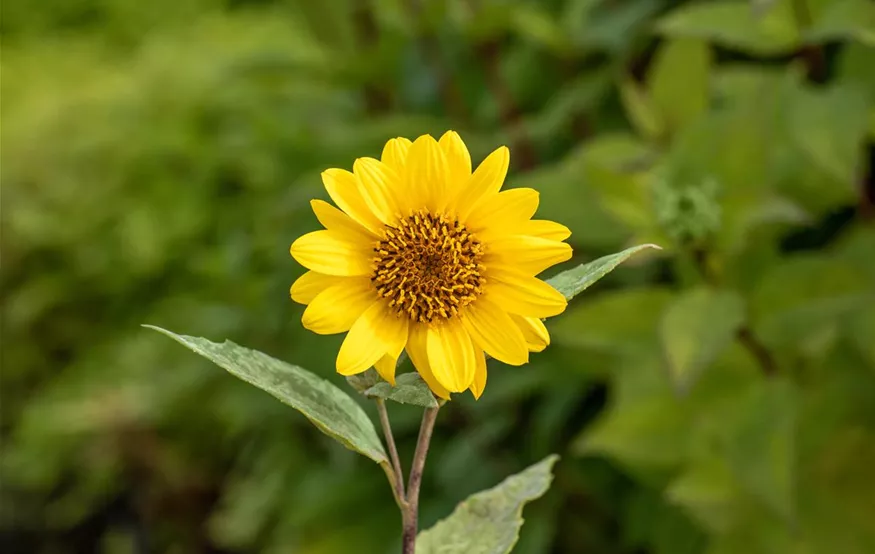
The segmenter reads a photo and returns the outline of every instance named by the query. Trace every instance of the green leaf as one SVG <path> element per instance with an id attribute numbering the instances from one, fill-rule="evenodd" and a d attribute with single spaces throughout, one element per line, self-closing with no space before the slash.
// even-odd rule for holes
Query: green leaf
<path id="1" fill-rule="evenodd" d="M 229 341 L 219 344 L 202 338 L 176 334 L 156 326 L 144 325 L 169 337 L 215 363 L 240 379 L 269 393 L 284 403 L 299 411 L 323 432 L 342 443 L 346 447 L 362 454 L 381 464 L 387 463 L 387 457 L 373 424 L 364 411 L 351 397 L 332 384 L 297 366 L 280 361 L 261 352 L 243 347 Z"/>
<path id="2" fill-rule="evenodd" d="M 642 140 L 630 134 L 605 134 L 587 142 L 579 154 L 579 171 L 583 176 L 588 189 L 598 195 L 598 200 L 604 210 L 636 232 L 645 233 L 657 227 L 653 213 L 650 186 L 651 177 L 647 170 L 656 158 L 656 153 Z"/>
<path id="3" fill-rule="evenodd" d="M 810 43 L 817 43 L 829 41 L 854 40 L 868 46 L 875 46 L 875 4 L 870 0 L 809 0 L 812 13 L 813 24 L 805 33 L 805 40 Z"/>
<path id="4" fill-rule="evenodd" d="M 459 504 L 451 515 L 417 536 L 416 554 L 508 554 L 517 541 L 523 523 L 522 510 L 525 504 L 542 496 L 548 489 L 552 480 L 552 468 L 558 459 L 557 455 L 551 455 L 540 462 L 515 475 L 509 477 L 495 487 L 475 494 Z"/>
<path id="5" fill-rule="evenodd" d="M 595 352 L 620 355 L 641 354 L 657 358 L 660 348 L 654 331 L 666 306 L 672 301 L 673 295 L 667 288 L 647 287 L 611 289 L 582 302 L 570 306 L 563 316 L 551 324 L 550 332 L 556 344 L 587 350 L 588 354 Z"/>
<path id="6" fill-rule="evenodd" d="M 687 37 L 705 39 L 726 47 L 757 55 L 772 55 L 789 54 L 798 47 L 799 39 L 789 0 L 781 0 L 759 18 L 747 3 L 728 0 L 714 2 L 686 4 L 665 16 L 656 23 L 658 31 L 671 37 Z"/>
<path id="7" fill-rule="evenodd" d="M 382 379 L 374 368 L 370 368 L 364 372 L 354 375 L 346 376 L 346 380 L 350 385 L 354 389 L 359 393 L 363 393 L 377 384 L 383 382 Z"/>
<path id="8" fill-rule="evenodd" d="M 709 45 L 704 40 L 693 38 L 668 39 L 658 50 L 648 78 L 650 96 L 662 117 L 669 131 L 683 128 L 707 110 L 710 96 L 709 84 L 711 61 L 711 53 Z"/>
<path id="9" fill-rule="evenodd" d="M 795 446 L 797 403 L 796 391 L 790 383 L 775 379 L 753 388 L 736 405 L 732 421 L 727 422 L 727 459 L 729 466 L 741 485 L 778 515 L 788 521 L 792 519 L 795 509 L 794 475 L 795 471 Z"/>
<path id="10" fill-rule="evenodd" d="M 712 531 L 724 531 L 732 524 L 737 508 L 738 492 L 735 480 L 725 461 L 719 457 L 714 456 L 706 460 L 698 460 L 670 484 L 665 493 L 669 500 L 688 509 L 690 515 L 699 521 Z"/>
<path id="11" fill-rule="evenodd" d="M 679 391 L 687 391 L 702 370 L 714 361 L 724 348 L 729 345 L 744 320 L 744 301 L 739 294 L 728 291 L 719 291 L 703 288 L 685 292 L 667 308 L 660 326 L 660 334 L 663 350 L 671 377 Z"/>
<path id="12" fill-rule="evenodd" d="M 568 301 L 605 276 L 633 255 L 647 248 L 662 249 L 658 246 L 653 244 L 645 244 L 626 249 L 618 253 L 605 256 L 591 262 L 582 264 L 575 268 L 562 272 L 546 281 L 564 295 Z"/>
<path id="13" fill-rule="evenodd" d="M 751 314 L 754 332 L 767 346 L 775 348 L 797 345 L 801 350 L 798 354 L 812 354 L 827 347 L 816 339 L 824 336 L 829 337 L 840 319 L 872 297 L 871 285 L 859 268 L 844 261 L 819 255 L 807 255 L 786 258 L 762 275 L 750 299 Z"/>
<path id="14" fill-rule="evenodd" d="M 868 102 L 864 94 L 856 87 L 839 85 L 823 90 L 812 90 L 800 88 L 793 94 L 789 122 L 789 138 L 818 166 L 852 192 L 856 186 L 862 155 L 863 142 L 867 129 Z"/>
<path id="15" fill-rule="evenodd" d="M 644 137 L 650 139 L 657 139 L 663 134 L 664 124 L 653 101 L 643 89 L 631 78 L 623 78 L 619 84 L 620 97 L 627 115 L 634 128 Z"/>
<path id="16" fill-rule="evenodd" d="M 384 381 L 376 384 L 364 391 L 364 396 L 392 400 L 401 403 L 433 408 L 438 406 L 437 401 L 428 386 L 416 372 L 409 372 L 397 376 L 394 388 L 390 383 Z"/>

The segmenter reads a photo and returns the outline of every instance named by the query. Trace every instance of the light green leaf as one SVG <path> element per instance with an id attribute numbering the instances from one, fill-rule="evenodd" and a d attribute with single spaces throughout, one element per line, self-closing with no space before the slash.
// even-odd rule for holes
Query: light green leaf
<path id="1" fill-rule="evenodd" d="M 794 488 L 797 405 L 796 391 L 790 383 L 782 380 L 773 379 L 753 388 L 739 402 L 727 429 L 727 458 L 729 466 L 741 485 L 777 515 L 788 521 L 795 515 L 795 492 Z"/>
<path id="2" fill-rule="evenodd" d="M 523 521 L 522 509 L 525 504 L 542 496 L 547 490 L 552 480 L 552 468 L 558 459 L 557 455 L 551 455 L 540 462 L 515 475 L 509 477 L 495 487 L 475 494 L 459 504 L 451 515 L 417 536 L 416 554 L 508 554 L 517 541 Z"/>
<path id="3" fill-rule="evenodd" d="M 362 454 L 381 464 L 387 463 L 387 456 L 373 424 L 361 407 L 348 395 L 332 384 L 297 366 L 280 361 L 261 352 L 243 347 L 229 341 L 219 344 L 202 338 L 176 334 L 156 326 L 144 325 L 169 337 L 215 363 L 240 379 L 269 393 L 284 403 L 299 411 L 323 432 L 342 443 L 346 447 Z"/>
<path id="4" fill-rule="evenodd" d="M 645 244 L 626 249 L 618 253 L 605 256 L 591 262 L 582 264 L 575 268 L 562 272 L 546 281 L 564 295 L 568 301 L 612 271 L 620 264 L 638 252 L 648 248 L 662 249 L 658 246 L 653 244 Z"/>
<path id="5" fill-rule="evenodd" d="M 687 37 L 704 39 L 729 48 L 734 48 L 754 55 L 772 55 L 789 54 L 798 47 L 799 41 L 796 26 L 788 0 L 778 0 L 775 5 L 758 17 L 747 3 L 728 0 L 714 2 L 686 4 L 668 14 L 657 22 L 657 28 L 661 33 L 674 37 Z"/>
<path id="6" fill-rule="evenodd" d="M 657 139 L 664 133 L 664 124 L 653 101 L 643 89 L 631 78 L 623 78 L 619 84 L 620 97 L 627 115 L 634 128 L 644 137 L 650 139 Z"/>
<path id="7" fill-rule="evenodd" d="M 864 94 L 854 86 L 834 86 L 823 90 L 811 90 L 801 87 L 793 94 L 789 122 L 789 137 L 814 163 L 846 187 L 851 192 L 855 189 L 861 162 L 863 140 L 867 131 L 868 102 Z"/>
<path id="8" fill-rule="evenodd" d="M 376 384 L 364 391 L 364 396 L 392 400 L 401 403 L 433 408 L 438 406 L 437 401 L 428 386 L 416 372 L 409 372 L 397 376 L 394 388 L 390 383 L 384 381 Z"/>
<path id="9" fill-rule="evenodd" d="M 716 455 L 706 460 L 698 460 L 670 484 L 665 493 L 670 501 L 686 508 L 692 516 L 712 531 L 718 532 L 725 531 L 733 522 L 739 494 L 735 479 L 725 460 Z"/>
<path id="10" fill-rule="evenodd" d="M 714 361 L 724 348 L 729 345 L 744 320 L 744 301 L 737 293 L 726 291 L 717 291 L 703 288 L 686 292 L 667 308 L 660 326 L 660 336 L 663 350 L 671 377 L 679 391 L 687 391 L 702 370 Z"/>
<path id="11" fill-rule="evenodd" d="M 707 110 L 710 96 L 709 84 L 711 61 L 711 53 L 709 45 L 704 40 L 693 38 L 668 39 L 659 49 L 648 76 L 648 85 L 650 96 L 669 131 L 683 128 Z"/>
<path id="12" fill-rule="evenodd" d="M 598 200 L 604 210 L 636 232 L 645 233 L 655 228 L 656 222 L 653 214 L 651 192 L 649 188 L 651 177 L 647 171 L 657 156 L 653 149 L 644 141 L 630 134 L 604 134 L 589 141 L 580 149 L 578 172 L 582 174 L 588 189 L 598 195 Z"/>
<path id="13" fill-rule="evenodd" d="M 875 46 L 875 4 L 870 0 L 808 0 L 812 13 L 813 25 L 805 32 L 805 40 L 810 43 L 816 43 L 829 41 L 854 40 L 868 46 Z"/>

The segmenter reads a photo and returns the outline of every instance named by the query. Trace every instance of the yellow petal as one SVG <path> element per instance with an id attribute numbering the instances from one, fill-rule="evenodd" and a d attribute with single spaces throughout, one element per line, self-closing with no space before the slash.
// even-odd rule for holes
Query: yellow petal
<path id="1" fill-rule="evenodd" d="M 378 233 L 383 229 L 383 225 L 366 204 L 359 191 L 358 181 L 353 173 L 340 169 L 328 169 L 321 174 L 324 185 L 333 202 L 342 210 L 356 221 L 374 233 Z"/>
<path id="2" fill-rule="evenodd" d="M 409 201 L 406 207 L 413 210 L 417 210 L 425 207 L 434 212 L 438 209 L 439 205 L 445 205 L 448 199 L 446 193 L 447 169 L 447 162 L 443 151 L 435 139 L 429 135 L 423 135 L 416 139 L 413 143 L 408 154 L 405 179 L 406 187 L 405 191 L 409 196 Z"/>
<path id="3" fill-rule="evenodd" d="M 483 241 L 509 234 L 516 234 L 519 227 L 523 222 L 531 218 L 537 209 L 539 201 L 539 195 L 536 190 L 528 188 L 519 188 L 505 191 L 489 196 L 464 220 L 468 230 L 476 233 L 479 240 Z"/>
<path id="4" fill-rule="evenodd" d="M 322 200 L 314 199 L 310 203 L 315 215 L 319 221 L 326 229 L 346 233 L 363 240 L 367 241 L 371 240 L 376 241 L 377 239 L 375 235 L 342 211 Z"/>
<path id="5" fill-rule="evenodd" d="M 485 294 L 494 302 L 510 313 L 531 317 L 550 317 L 563 312 L 567 304 L 564 296 L 548 284 L 532 276 L 506 268 L 490 268 L 487 276 L 488 282 Z"/>
<path id="6" fill-rule="evenodd" d="M 290 297 L 296 302 L 302 304 L 308 304 L 322 291 L 333 285 L 343 281 L 348 278 L 326 275 L 312 271 L 308 271 L 296 280 L 290 288 Z"/>
<path id="7" fill-rule="evenodd" d="M 375 364 L 385 355 L 390 352 L 401 352 L 407 339 L 407 330 L 408 322 L 407 318 L 399 317 L 389 309 L 384 300 L 380 299 L 367 308 L 358 319 L 354 322 L 342 344 L 336 360 L 336 366 L 337 372 L 343 375 L 351 375 L 363 372 Z"/>
<path id="8" fill-rule="evenodd" d="M 471 176 L 471 159 L 467 148 L 458 133 L 454 131 L 448 131 L 439 139 L 439 145 L 444 154 L 447 165 L 447 200 L 454 198 L 467 184 Z"/>
<path id="9" fill-rule="evenodd" d="M 538 318 L 520 316 L 513 314 L 510 316 L 520 329 L 525 338 L 528 349 L 533 352 L 542 352 L 550 343 L 550 338 L 549 333 L 542 321 Z"/>
<path id="10" fill-rule="evenodd" d="M 502 308 L 487 298 L 482 296 L 466 308 L 462 314 L 461 321 L 475 344 L 494 358 L 511 365 L 521 365 L 528 362 L 528 351 L 524 337 L 519 328 Z"/>
<path id="11" fill-rule="evenodd" d="M 507 147 L 503 146 L 494 151 L 480 164 L 466 184 L 465 183 L 450 206 L 455 210 L 461 220 L 465 220 L 483 198 L 498 193 L 504 182 L 509 167 L 509 151 Z"/>
<path id="12" fill-rule="evenodd" d="M 362 314 L 378 297 L 375 291 L 370 287 L 370 279 L 366 277 L 350 277 L 325 289 L 315 297 L 305 310 L 301 320 L 304 327 L 316 333 L 325 335 L 341 333 L 347 331 Z"/>
<path id="13" fill-rule="evenodd" d="M 563 241 L 571 236 L 571 231 L 565 226 L 555 222 L 547 220 L 528 220 L 522 224 L 519 230 L 519 234 L 533 236 L 556 241 Z"/>
<path id="14" fill-rule="evenodd" d="M 412 143 L 408 138 L 398 137 L 388 141 L 384 147 L 381 157 L 381 161 L 390 167 L 399 175 L 403 175 L 404 170 L 409 149 Z"/>
<path id="15" fill-rule="evenodd" d="M 427 351 L 429 364 L 437 381 L 451 392 L 461 392 L 467 389 L 473 381 L 476 368 L 476 360 L 474 354 L 474 347 L 467 332 L 458 320 L 451 319 L 441 324 L 427 328 Z"/>
<path id="16" fill-rule="evenodd" d="M 470 389 L 475 399 L 479 399 L 485 388 L 487 376 L 487 368 L 485 354 L 481 349 L 476 349 L 475 357 L 476 361 L 475 377 L 470 387 Z"/>
<path id="17" fill-rule="evenodd" d="M 517 235 L 511 235 L 489 241 L 487 254 L 484 258 L 484 263 L 487 267 L 506 266 L 531 275 L 536 275 L 556 264 L 569 260 L 572 255 L 572 248 L 566 243 L 531 236 Z"/>
<path id="18" fill-rule="evenodd" d="M 290 251 L 293 258 L 306 268 L 328 275 L 344 276 L 369 275 L 372 271 L 369 248 L 362 242 L 348 240 L 350 235 L 328 230 L 321 230 L 306 234 L 296 240 L 291 246 Z"/>
<path id="19" fill-rule="evenodd" d="M 371 158 L 359 158 L 354 163 L 353 170 L 359 182 L 359 190 L 367 205 L 380 221 L 387 225 L 395 222 L 399 212 L 396 194 L 401 191 L 401 187 L 398 176 L 392 168 L 378 160 Z"/>
<path id="20" fill-rule="evenodd" d="M 393 356 L 389 354 L 386 354 L 375 363 L 374 366 L 377 371 L 382 378 L 393 386 L 396 384 L 395 377 L 395 371 L 396 369 L 398 356 Z"/>
<path id="21" fill-rule="evenodd" d="M 406 350 L 409 357 L 415 368 L 434 394 L 444 399 L 450 399 L 450 394 L 445 387 L 438 382 L 433 373 L 428 359 L 427 348 L 427 325 L 416 323 L 410 325 Z"/>

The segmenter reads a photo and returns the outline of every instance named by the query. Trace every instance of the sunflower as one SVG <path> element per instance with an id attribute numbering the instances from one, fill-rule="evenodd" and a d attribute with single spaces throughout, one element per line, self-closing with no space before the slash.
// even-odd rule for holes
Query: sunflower
<path id="1" fill-rule="evenodd" d="M 529 187 L 500 191 L 508 169 L 510 151 L 504 146 L 493 151 L 473 172 L 469 152 L 457 132 L 449 131 L 437 141 L 428 134 L 415 139 L 393 138 L 385 145 L 380 159 L 358 158 L 352 172 L 330 168 L 321 174 L 326 190 L 337 207 L 321 200 L 310 201 L 316 217 L 325 228 L 302 236 L 291 245 L 291 256 L 309 270 L 290 287 L 292 300 L 307 305 L 302 318 L 304 327 L 318 334 L 347 333 L 337 356 L 336 369 L 342 375 L 358 374 L 373 366 L 385 380 L 394 385 L 396 363 L 403 349 L 433 393 L 443 398 L 470 389 L 478 399 L 486 384 L 486 354 L 511 366 L 527 363 L 530 352 L 542 351 L 551 341 L 541 318 L 557 315 L 567 307 L 563 295 L 536 277 L 542 270 L 570 258 L 573 250 L 563 241 L 571 235 L 565 226 L 549 221 L 531 219 L 539 204 L 539 193 Z"/>

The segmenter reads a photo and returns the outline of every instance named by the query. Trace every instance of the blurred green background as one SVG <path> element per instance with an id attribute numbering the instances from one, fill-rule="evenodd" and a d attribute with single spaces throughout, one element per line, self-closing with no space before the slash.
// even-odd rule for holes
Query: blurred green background
<path id="1" fill-rule="evenodd" d="M 875 5 L 869 0 L 772 0 L 697 2 L 666 0 L 150 0 L 5 0 L 2 4 L 2 357 L 0 547 L 6 553 L 387 553 L 399 551 L 399 518 L 381 469 L 331 441 L 282 404 L 139 325 L 144 323 L 257 348 L 347 386 L 332 368 L 340 337 L 314 336 L 300 326 L 301 307 L 288 300 L 288 286 L 303 271 L 287 254 L 293 238 L 318 227 L 307 200 L 325 196 L 318 174 L 327 167 L 350 167 L 355 157 L 378 154 L 386 138 L 459 130 L 477 160 L 502 143 L 511 146 L 510 186 L 533 186 L 541 191 L 540 217 L 558 220 L 573 229 L 574 265 L 646 240 L 665 246 L 661 253 L 640 255 L 575 300 L 564 315 L 549 322 L 555 344 L 520 369 L 490 362 L 489 386 L 479 403 L 464 395 L 442 411 L 426 470 L 421 523 L 427 527 L 464 498 L 554 451 L 562 455 L 551 492 L 528 508 L 518 552 L 608 554 L 861 554 L 875 552 L 875 198 L 872 163 L 875 134 Z M 403 458 L 410 459 L 420 411 L 393 404 L 390 409 Z"/>

